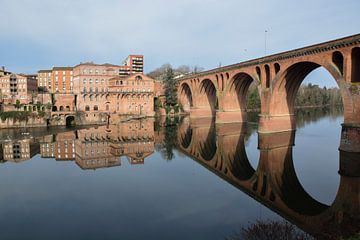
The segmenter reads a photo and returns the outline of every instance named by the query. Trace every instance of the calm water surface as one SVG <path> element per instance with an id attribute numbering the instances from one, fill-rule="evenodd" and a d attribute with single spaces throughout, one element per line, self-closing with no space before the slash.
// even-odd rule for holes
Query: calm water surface
<path id="1" fill-rule="evenodd" d="M 334 201 L 340 185 L 339 164 L 339 148 L 343 117 L 341 112 L 319 110 L 315 112 L 299 112 L 297 134 L 280 137 L 286 139 L 295 138 L 294 147 L 289 141 L 281 140 L 275 150 L 259 149 L 257 127 L 254 123 L 217 128 L 210 121 L 194 122 L 186 119 L 177 123 L 173 120 L 155 122 L 151 119 L 147 120 L 126 122 L 119 125 L 80 129 L 29 130 L 0 131 L 1 140 L 0 189 L 0 239 L 224 239 L 240 229 L 259 220 L 280 220 L 284 218 L 306 231 L 314 231 L 305 224 L 319 219 L 303 221 L 307 216 L 323 214 Z M 268 140 L 271 146 L 275 141 L 275 137 Z M 280 166 L 285 166 L 286 175 Z M 282 187 L 284 181 L 290 182 Z"/>

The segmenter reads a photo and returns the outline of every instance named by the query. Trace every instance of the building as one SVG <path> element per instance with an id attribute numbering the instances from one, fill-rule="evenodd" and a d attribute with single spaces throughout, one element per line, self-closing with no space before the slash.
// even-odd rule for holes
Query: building
<path id="1" fill-rule="evenodd" d="M 82 63 L 76 66 L 75 66 L 73 71 L 74 75 L 74 101 L 76 106 L 76 110 L 82 112 L 86 112 L 82 120 L 82 121 L 90 123 L 104 122 L 109 118 L 102 113 L 110 113 L 110 106 L 112 103 L 110 99 L 109 90 L 109 79 L 113 78 L 117 76 L 119 72 L 120 66 L 116 65 L 108 64 Z"/>
<path id="2" fill-rule="evenodd" d="M 39 89 L 44 90 L 42 91 L 52 92 L 52 70 L 42 70 L 38 71 L 38 85 Z"/>
<path id="3" fill-rule="evenodd" d="M 135 74 L 124 78 L 119 76 L 110 79 L 108 89 L 109 87 L 109 98 L 112 104 L 109 107 L 109 111 L 115 113 L 135 115 L 139 115 L 154 116 L 154 80 L 142 74 Z"/>
<path id="4" fill-rule="evenodd" d="M 38 78 L 37 74 L 27 74 L 23 75 L 27 78 L 27 91 L 33 93 L 37 93 L 38 91 L 38 87 L 37 83 L 38 81 L 37 76 Z"/>
<path id="5" fill-rule="evenodd" d="M 13 141 L 7 142 L 3 144 L 3 156 L 4 160 L 9 161 L 16 162 L 20 162 L 31 159 L 34 156 L 38 153 L 39 153 L 39 145 L 38 143 L 34 143 L 31 139 L 22 139 L 24 140 Z"/>
<path id="6" fill-rule="evenodd" d="M 12 73 L 7 71 L 6 71 L 4 66 L 3 65 L 0 69 L 0 77 L 4 76 L 9 75 Z"/>
<path id="7" fill-rule="evenodd" d="M 123 77 L 139 73 L 143 74 L 144 72 L 143 65 L 144 67 L 144 59 L 143 55 L 130 55 L 123 61 L 123 65 L 121 66 L 120 67 L 119 76 Z"/>
<path id="8" fill-rule="evenodd" d="M 60 93 L 64 94 L 73 93 L 74 86 L 73 79 L 73 67 L 53 67 L 51 76 L 52 82 L 51 88 L 53 93 Z"/>
<path id="9" fill-rule="evenodd" d="M 0 78 L 1 93 L 1 97 L 3 101 L 3 103 L 8 104 L 15 104 L 17 99 L 18 100 L 19 100 L 21 104 L 27 104 L 32 101 L 31 100 L 31 94 L 37 90 L 37 80 L 32 78 L 29 78 L 26 76 L 18 74 L 10 74 L 12 75 L 7 75 Z"/>

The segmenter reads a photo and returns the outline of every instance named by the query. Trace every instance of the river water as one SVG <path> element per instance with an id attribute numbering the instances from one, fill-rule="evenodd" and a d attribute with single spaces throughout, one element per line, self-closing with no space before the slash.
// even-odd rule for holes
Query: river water
<path id="1" fill-rule="evenodd" d="M 266 137 L 260 143 L 257 131 L 256 117 L 250 123 L 217 126 L 210 120 L 170 119 L 129 121 L 118 125 L 80 128 L 29 129 L 5 130 L 0 132 L 1 145 L 0 182 L 0 239 L 225 239 L 258 222 L 276 221 L 280 222 L 287 221 L 304 231 L 316 236 L 334 236 L 345 229 L 359 229 L 350 216 L 353 208 L 349 206 L 344 210 L 339 196 L 341 181 L 359 190 L 357 179 L 343 179 L 339 174 L 339 147 L 343 117 L 341 111 L 319 109 L 310 111 L 302 111 L 297 113 L 297 131 Z M 359 192 L 354 191 L 352 198 L 359 199 Z M 323 222 L 336 233 L 330 231 Z"/>

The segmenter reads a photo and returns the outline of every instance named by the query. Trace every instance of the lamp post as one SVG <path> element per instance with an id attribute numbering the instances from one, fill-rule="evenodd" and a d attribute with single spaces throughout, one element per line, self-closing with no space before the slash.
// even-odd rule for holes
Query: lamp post
<path id="1" fill-rule="evenodd" d="M 267 52 L 267 34 L 268 30 L 265 30 L 264 35 L 264 56 L 266 56 Z"/>

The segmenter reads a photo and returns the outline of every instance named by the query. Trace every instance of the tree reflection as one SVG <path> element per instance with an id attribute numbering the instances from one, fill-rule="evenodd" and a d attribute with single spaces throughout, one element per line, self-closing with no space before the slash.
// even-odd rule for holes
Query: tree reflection
<path id="1" fill-rule="evenodd" d="M 240 232 L 236 233 L 229 237 L 224 238 L 227 240 L 286 240 L 306 240 L 315 239 L 311 236 L 303 232 L 294 225 L 289 223 L 285 221 L 273 221 L 267 220 L 269 221 L 258 221 L 245 228 L 241 228 Z"/>
<path id="2" fill-rule="evenodd" d="M 174 156 L 173 150 L 176 148 L 177 144 L 177 127 L 180 121 L 178 116 L 174 116 L 176 117 L 167 117 L 165 121 L 165 129 L 164 140 L 162 146 L 161 153 L 164 159 L 168 161 L 173 160 Z"/>

